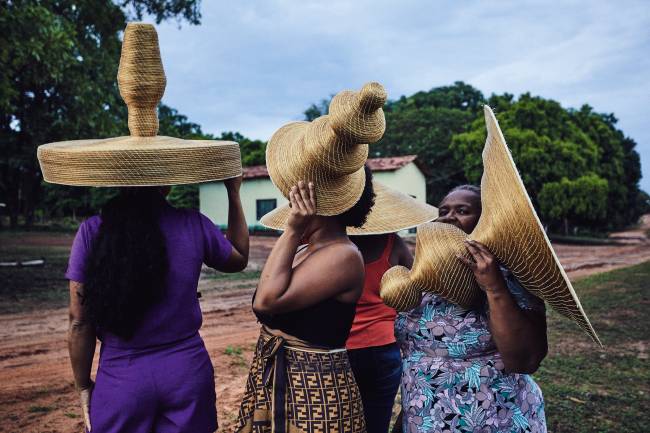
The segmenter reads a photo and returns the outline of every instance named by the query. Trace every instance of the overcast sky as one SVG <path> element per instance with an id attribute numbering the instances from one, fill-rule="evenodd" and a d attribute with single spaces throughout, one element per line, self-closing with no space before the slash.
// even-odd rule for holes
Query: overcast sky
<path id="1" fill-rule="evenodd" d="M 564 107 L 578 107 L 587 102 L 598 112 L 614 113 L 619 120 L 619 127 L 637 142 L 644 173 L 642 189 L 650 191 L 650 1 L 514 1 L 360 0 L 232 1 L 202 0 L 202 26 L 191 26 L 170 22 L 158 26 L 162 55 L 168 83 L 163 101 L 201 125 L 205 132 L 238 131 L 248 137 L 267 140 L 274 131 L 288 121 L 302 118 L 302 113 L 310 104 L 346 88 L 357 88 L 367 81 L 378 81 L 385 86 L 391 99 L 462 80 L 478 88 L 485 94 L 509 92 L 516 95 L 527 92 L 560 101 Z"/>

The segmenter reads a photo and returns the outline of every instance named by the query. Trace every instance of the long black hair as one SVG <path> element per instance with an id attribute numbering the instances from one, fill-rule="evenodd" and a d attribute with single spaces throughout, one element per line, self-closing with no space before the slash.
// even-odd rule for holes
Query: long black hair
<path id="1" fill-rule="evenodd" d="M 159 223 L 159 217 L 166 200 L 158 188 L 148 187 L 123 188 L 116 197 L 108 201 L 101 211 L 101 223 L 97 237 L 93 241 L 85 271 L 86 279 L 84 286 L 83 305 L 92 323 L 98 327 L 125 339 L 130 339 L 134 334 L 145 311 L 162 298 L 168 269 L 168 262 L 166 245 Z"/>

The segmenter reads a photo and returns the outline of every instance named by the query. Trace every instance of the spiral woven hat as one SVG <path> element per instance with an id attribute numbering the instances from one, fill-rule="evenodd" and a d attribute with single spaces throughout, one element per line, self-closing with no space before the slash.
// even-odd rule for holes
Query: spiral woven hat
<path id="1" fill-rule="evenodd" d="M 186 184 L 220 180 L 240 175 L 242 170 L 239 147 L 236 142 L 207 140 L 185 140 L 171 137 L 157 136 L 158 129 L 157 106 L 164 92 L 166 81 L 161 60 L 156 30 L 152 25 L 140 23 L 129 23 L 125 31 L 117 79 L 120 92 L 128 108 L 128 124 L 131 135 L 124 137 L 57 142 L 39 146 L 37 153 L 44 179 L 48 182 L 67 185 L 90 186 L 144 186 Z"/>
<path id="2" fill-rule="evenodd" d="M 396 232 L 415 227 L 423 223 L 431 221 L 438 217 L 438 208 L 416 200 L 408 195 L 390 188 L 379 182 L 373 180 L 373 188 L 375 195 L 375 201 L 365 223 L 362 227 L 347 227 L 347 235 L 375 235 Z M 260 221 L 263 226 L 278 230 L 284 230 L 290 211 L 288 203 L 264 215 Z"/>
<path id="3" fill-rule="evenodd" d="M 421 225 L 418 229 L 414 264 L 411 271 L 403 267 L 394 267 L 384 274 L 381 283 L 381 296 L 386 304 L 402 311 L 414 308 L 420 303 L 423 291 L 432 292 L 464 307 L 472 307 L 482 295 L 472 272 L 456 258 L 457 253 L 469 257 L 463 242 L 468 238 L 485 244 L 512 273 L 527 290 L 545 301 L 559 313 L 575 322 L 596 342 L 601 344 L 582 307 L 577 295 L 553 250 L 527 194 L 493 112 L 485 105 L 484 110 L 487 129 L 487 138 L 483 153 L 484 171 L 481 182 L 482 213 L 477 226 L 469 236 L 455 226 L 434 222 Z"/>
<path id="4" fill-rule="evenodd" d="M 285 125 L 275 132 L 268 143 L 266 151 L 266 164 L 271 180 L 286 198 L 291 188 L 301 180 L 314 183 L 317 199 L 317 214 L 327 216 L 338 215 L 349 209 L 360 199 L 365 183 L 365 173 L 363 167 L 368 155 L 368 144 L 376 142 L 382 137 L 385 130 L 385 120 L 382 108 L 387 97 L 384 87 L 377 83 L 366 83 L 360 91 L 342 91 L 333 98 L 329 107 L 329 115 L 322 116 L 311 122 L 293 122 Z"/>

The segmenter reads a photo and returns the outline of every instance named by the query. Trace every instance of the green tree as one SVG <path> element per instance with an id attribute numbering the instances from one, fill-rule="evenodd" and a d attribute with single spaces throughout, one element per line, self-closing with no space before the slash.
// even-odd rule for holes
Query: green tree
<path id="1" fill-rule="evenodd" d="M 221 140 L 234 141 L 239 143 L 242 160 L 242 165 L 246 167 L 248 166 L 261 165 L 265 164 L 266 141 L 252 140 L 237 132 L 228 132 L 223 132 L 219 138 Z"/>
<path id="2" fill-rule="evenodd" d="M 487 103 L 495 109 L 500 125 L 531 199 L 536 206 L 541 205 L 539 195 L 546 187 L 544 216 L 552 226 L 566 221 L 553 210 L 568 205 L 566 200 L 557 199 L 555 204 L 549 197 L 552 190 L 562 196 L 557 188 L 569 188 L 569 183 L 593 175 L 607 182 L 607 205 L 604 213 L 591 206 L 593 218 L 579 217 L 574 212 L 570 218 L 577 223 L 596 229 L 611 229 L 635 222 L 644 210 L 638 184 L 640 177 L 640 164 L 638 154 L 634 149 L 636 143 L 615 127 L 616 120 L 614 116 L 594 113 L 590 107 L 584 106 L 578 111 L 564 109 L 558 102 L 532 96 L 526 92 L 516 100 L 510 95 L 492 95 Z M 470 182 L 479 183 L 482 172 L 481 153 L 485 140 L 485 128 L 483 118 L 478 116 L 468 132 L 456 135 L 453 139 L 451 148 L 455 157 L 464 168 L 464 172 Z"/>
<path id="3" fill-rule="evenodd" d="M 563 221 L 564 233 L 569 235 L 570 222 L 586 224 L 599 221 L 606 216 L 607 210 L 608 181 L 594 174 L 590 174 L 571 180 L 564 178 L 556 182 L 549 182 L 544 184 L 538 196 L 542 216 L 548 221 Z"/>
<path id="4" fill-rule="evenodd" d="M 378 143 L 370 147 L 370 155 L 374 157 L 416 154 L 427 181 L 427 202 L 437 204 L 451 188 L 466 182 L 465 168 L 455 157 L 450 148 L 453 137 L 457 134 L 467 131 L 475 118 L 484 100 L 482 92 L 463 82 L 456 82 L 454 85 L 434 88 L 427 92 L 420 92 L 408 97 L 403 96 L 396 101 L 389 101 L 385 108 L 387 126 L 385 135 Z"/>
<path id="5" fill-rule="evenodd" d="M 319 103 L 313 104 L 303 112 L 305 121 L 312 121 L 321 116 L 328 114 L 329 110 L 329 105 L 333 96 L 332 94 L 329 99 L 322 99 Z"/>
<path id="6" fill-rule="evenodd" d="M 384 108 L 386 119 L 386 132 L 382 140 L 370 146 L 370 157 L 395 156 L 413 154 L 419 155 L 417 161 L 426 176 L 427 186 L 427 202 L 438 203 L 451 188 L 466 181 L 464 166 L 455 158 L 450 146 L 453 136 L 468 130 L 484 102 L 484 98 L 481 92 L 470 85 L 462 82 L 457 82 L 452 85 L 434 88 L 428 91 L 418 92 L 410 96 L 388 101 Z M 311 105 L 304 113 L 306 120 L 312 120 L 321 115 L 327 114 L 330 98 Z"/>
<path id="7" fill-rule="evenodd" d="M 119 96 L 115 80 L 121 47 L 120 36 L 126 25 L 127 14 L 141 15 L 145 13 L 154 15 L 158 21 L 173 17 L 183 17 L 191 23 L 199 23 L 198 2 L 186 0 L 131 0 L 117 4 L 108 0 L 92 0 L 80 3 L 69 0 L 15 0 L 1 2 L 0 15 L 0 200 L 7 203 L 12 227 L 16 225 L 20 214 L 25 215 L 26 225 L 30 225 L 43 191 L 40 172 L 36 157 L 36 146 L 47 142 L 95 137 L 103 138 L 127 133 L 125 121 L 125 107 Z"/>

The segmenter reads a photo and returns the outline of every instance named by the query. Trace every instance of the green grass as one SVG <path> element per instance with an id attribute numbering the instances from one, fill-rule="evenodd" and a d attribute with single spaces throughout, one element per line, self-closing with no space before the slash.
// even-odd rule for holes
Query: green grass
<path id="1" fill-rule="evenodd" d="M 580 280 L 575 286 L 585 309 L 604 346 L 601 350 L 575 325 L 553 312 L 549 312 L 549 337 L 550 353 L 534 376 L 544 393 L 549 431 L 555 433 L 647 432 L 650 419 L 650 364 L 647 358 L 647 348 L 650 341 L 650 324 L 646 318 L 650 305 L 650 261 L 640 265 L 597 275 Z"/>
<path id="2" fill-rule="evenodd" d="M 248 363 L 244 357 L 244 353 L 245 347 L 239 346 L 229 346 L 224 350 L 224 354 L 231 357 L 230 364 L 231 365 L 246 369 L 248 368 Z"/>
<path id="3" fill-rule="evenodd" d="M 224 350 L 224 354 L 230 356 L 241 356 L 243 353 L 243 348 L 238 346 L 234 347 L 233 346 L 229 346 Z"/>
<path id="4" fill-rule="evenodd" d="M 55 408 L 50 406 L 45 406 L 33 405 L 28 408 L 28 412 L 31 413 L 46 413 L 51 412 Z"/>
<path id="5" fill-rule="evenodd" d="M 216 271 L 211 270 L 205 273 L 204 278 L 212 280 L 229 281 L 246 280 L 255 279 L 259 279 L 262 271 L 248 271 L 232 273 L 224 273 Z"/>
<path id="6" fill-rule="evenodd" d="M 68 283 L 64 276 L 69 254 L 69 247 L 59 246 L 52 246 L 42 247 L 21 245 L 14 242 L 8 242 L 10 246 L 5 246 L 4 241 L 15 234 L 1 233 L 0 238 L 0 261 L 35 259 L 43 257 L 47 261 L 43 267 L 0 267 L 0 314 L 4 314 L 44 307 L 60 307 L 66 305 L 68 294 Z"/>

